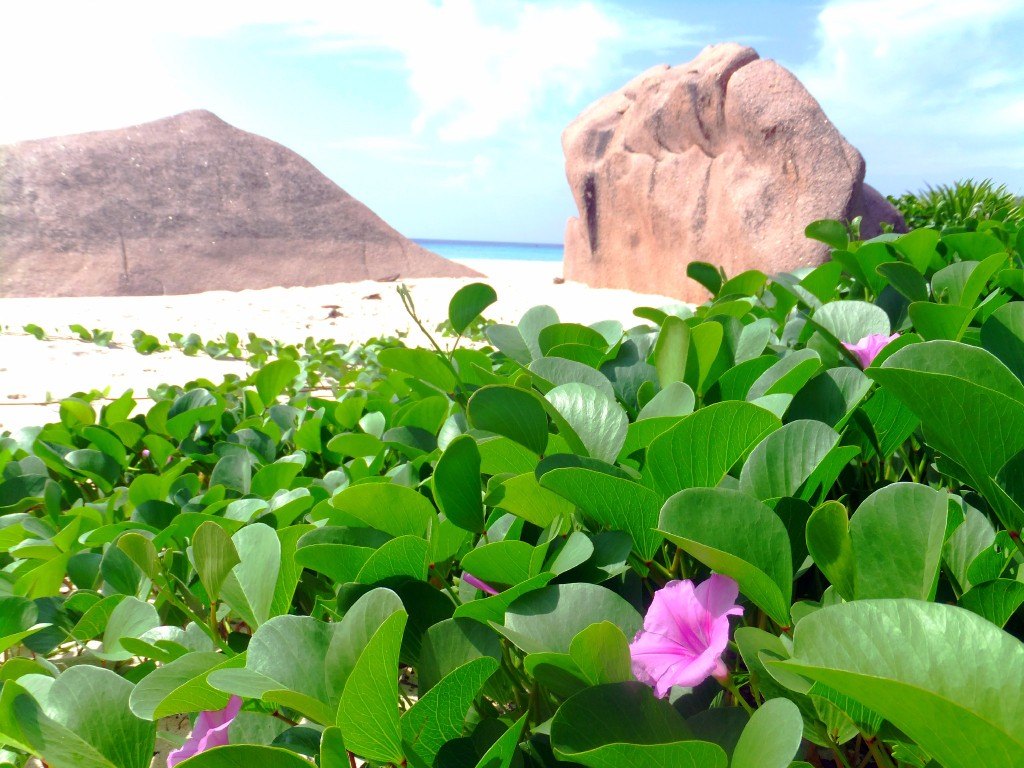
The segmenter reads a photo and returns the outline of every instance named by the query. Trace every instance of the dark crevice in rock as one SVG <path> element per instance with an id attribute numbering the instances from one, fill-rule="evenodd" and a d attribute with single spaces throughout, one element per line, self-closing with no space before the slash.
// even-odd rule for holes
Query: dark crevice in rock
<path id="1" fill-rule="evenodd" d="M 584 214 L 586 222 L 589 243 L 592 252 L 596 252 L 598 247 L 598 226 L 596 192 L 596 180 L 594 174 L 588 174 L 584 181 L 583 192 Z"/>
<path id="2" fill-rule="evenodd" d="M 701 187 L 701 192 L 697 199 L 699 200 L 693 217 L 694 227 L 701 232 L 707 223 L 707 211 L 708 195 L 711 179 L 712 166 L 709 163 L 706 168 Z"/>
<path id="3" fill-rule="evenodd" d="M 599 160 L 604 154 L 613 135 L 613 130 L 605 130 L 598 132 L 596 140 L 596 145 L 594 149 L 594 157 Z"/>
<path id="4" fill-rule="evenodd" d="M 121 255 L 123 280 L 127 283 L 130 279 L 130 273 L 124 237 L 122 231 L 119 231 L 119 236 Z"/>

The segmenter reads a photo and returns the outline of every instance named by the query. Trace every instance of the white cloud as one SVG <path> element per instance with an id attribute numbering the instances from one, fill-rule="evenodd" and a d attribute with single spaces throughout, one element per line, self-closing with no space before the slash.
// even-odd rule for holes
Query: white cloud
<path id="1" fill-rule="evenodd" d="M 64 0 L 12 3 L 0 28 L 0 72 L 4 73 L 5 118 L 0 129 L 0 140 L 127 124 L 197 106 L 178 72 L 184 42 L 199 37 L 218 37 L 256 29 L 275 32 L 307 50 L 335 57 L 389 58 L 406 69 L 409 87 L 420 105 L 413 130 L 435 132 L 445 140 L 487 138 L 518 122 L 528 120 L 547 104 L 567 101 L 600 84 L 631 53 L 694 43 L 695 27 L 649 18 L 619 6 L 585 0 L 377 0 L 370 2 L 326 0 L 179 0 L 171 5 L 119 0 L 92 3 Z"/>
<path id="2" fill-rule="evenodd" d="M 960 176 L 985 175 L 1005 169 L 1018 171 L 1005 177 L 1024 179 L 1024 138 L 1021 119 L 1024 114 L 1024 45 L 1024 3 L 1001 0 L 907 0 L 897 3 L 886 0 L 833 0 L 819 13 L 819 55 L 810 65 L 795 70 L 835 124 L 867 158 L 869 176 L 890 180 L 914 178 L 942 184 Z"/>
<path id="3" fill-rule="evenodd" d="M 346 8 L 344 13 L 319 8 L 291 25 L 291 32 L 305 37 L 314 51 L 345 54 L 373 50 L 394 54 L 405 64 L 410 88 L 420 104 L 420 111 L 412 127 L 417 132 L 435 128 L 442 139 L 457 141 L 492 136 L 510 124 L 525 121 L 549 100 L 576 98 L 581 91 L 600 82 L 630 53 L 674 46 L 690 41 L 698 28 L 644 17 L 619 7 L 580 0 L 525 2 L 518 0 L 395 0 Z"/>
<path id="4" fill-rule="evenodd" d="M 93 3 L 18 2 L 5 5 L 0 30 L 0 90 L 3 114 L 0 118 L 0 143 L 18 140 L 126 125 L 192 108 L 185 83 L 180 82 L 176 70 L 168 64 L 168 51 L 157 27 L 141 15 L 142 4 L 123 5 L 109 14 Z"/>

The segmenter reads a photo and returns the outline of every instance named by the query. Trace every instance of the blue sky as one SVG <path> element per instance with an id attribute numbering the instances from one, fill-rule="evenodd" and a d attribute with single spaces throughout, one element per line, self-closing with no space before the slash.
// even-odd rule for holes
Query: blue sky
<path id="1" fill-rule="evenodd" d="M 833 0 L 826 2 L 736 0 L 617 2 L 597 0 L 247 0 L 183 0 L 166 5 L 112 0 L 94 4 L 41 0 L 9 7 L 0 30 L 0 86 L 4 95 L 0 142 L 128 125 L 194 108 L 207 108 L 238 127 L 275 139 L 295 150 L 405 234 L 416 237 L 557 243 L 574 208 L 564 176 L 560 132 L 585 106 L 654 64 L 686 62 L 708 43 L 733 40 L 750 45 L 794 71 L 867 161 L 868 181 L 887 194 L 968 177 L 988 177 L 1024 192 L 1024 0 Z"/>

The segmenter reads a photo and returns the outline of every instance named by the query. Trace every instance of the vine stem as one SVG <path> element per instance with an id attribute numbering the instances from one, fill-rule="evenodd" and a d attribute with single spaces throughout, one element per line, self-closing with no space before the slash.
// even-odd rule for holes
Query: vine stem
<path id="1" fill-rule="evenodd" d="M 879 749 L 877 739 L 866 739 L 867 746 L 880 768 L 895 768 L 891 760 L 886 753 L 884 748 Z"/>
<path id="2" fill-rule="evenodd" d="M 280 720 L 293 727 L 300 725 L 298 722 L 289 718 L 282 714 L 279 710 L 275 710 L 275 711 L 271 713 L 271 716 L 276 718 Z"/>
<path id="3" fill-rule="evenodd" d="M 164 579 L 165 583 L 162 588 L 154 583 L 160 593 L 187 616 L 210 637 L 214 644 L 227 653 L 233 656 L 233 652 L 214 627 L 209 624 L 176 595 L 173 588 L 173 582 L 165 567 L 161 564 L 160 572 Z M 211 615 L 215 616 L 215 607 L 211 605 Z"/>
<path id="4" fill-rule="evenodd" d="M 441 356 L 443 364 L 447 367 L 454 377 L 457 383 L 457 399 L 465 400 L 463 392 L 465 386 L 457 370 L 452 362 L 452 357 L 455 347 L 449 352 L 443 349 L 424 325 L 416 310 L 408 287 L 403 284 L 396 288 L 407 313 L 427 339 L 436 352 Z"/>
<path id="5" fill-rule="evenodd" d="M 682 552 L 681 548 L 677 546 L 671 563 L 669 569 L 671 576 L 674 578 L 678 577 L 687 578 L 686 570 L 682 561 Z"/>
<path id="6" fill-rule="evenodd" d="M 754 711 L 749 704 L 741 694 L 739 690 L 736 686 L 732 678 L 731 674 L 727 673 L 722 678 L 716 677 L 717 680 L 732 697 L 732 698 L 740 704 L 748 714 L 752 715 Z"/>
<path id="7" fill-rule="evenodd" d="M 830 747 L 838 762 L 845 768 L 851 768 L 850 764 L 846 758 L 841 747 L 833 737 L 828 733 L 828 739 Z"/>
<path id="8" fill-rule="evenodd" d="M 673 573 L 659 562 L 657 560 L 653 560 L 647 563 L 648 567 L 656 571 L 666 579 L 671 580 L 674 578 Z"/>
<path id="9" fill-rule="evenodd" d="M 447 582 L 445 578 L 438 577 L 443 590 L 454 600 L 457 605 L 461 605 L 462 601 L 459 596 Z"/>
<path id="10" fill-rule="evenodd" d="M 219 622 L 217 618 L 217 601 L 212 599 L 211 599 L 209 619 L 211 629 L 220 636 L 222 636 L 220 631 Z"/>
<path id="11" fill-rule="evenodd" d="M 175 595 L 168 590 L 167 596 L 170 601 L 192 619 L 193 622 L 204 631 L 220 649 L 233 654 L 230 648 L 215 629 L 209 626 L 205 620 L 197 614 Z"/>
<path id="12" fill-rule="evenodd" d="M 915 470 L 916 464 L 911 459 L 906 448 L 900 447 L 898 450 L 898 454 L 902 459 L 905 465 L 905 469 L 915 483 L 921 483 L 920 474 Z"/>
<path id="13" fill-rule="evenodd" d="M 448 359 L 448 354 L 437 342 L 426 328 L 419 317 L 412 300 L 411 294 L 407 286 L 403 284 L 397 288 L 399 295 L 408 314 L 437 352 Z"/>

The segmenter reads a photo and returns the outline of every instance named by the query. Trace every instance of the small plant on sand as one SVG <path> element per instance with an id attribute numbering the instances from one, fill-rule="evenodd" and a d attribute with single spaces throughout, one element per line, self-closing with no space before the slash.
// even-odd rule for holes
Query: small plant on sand
<path id="1" fill-rule="evenodd" d="M 157 337 L 142 330 L 137 329 L 132 332 L 133 347 L 140 354 L 147 355 L 167 351 L 169 347 L 161 343 Z"/>
<path id="2" fill-rule="evenodd" d="M 44 329 L 38 325 L 30 323 L 24 326 L 23 330 L 37 339 L 42 340 L 45 338 L 46 334 Z"/>
<path id="3" fill-rule="evenodd" d="M 113 337 L 113 332 L 99 329 L 94 329 L 90 330 L 80 324 L 73 324 L 68 327 L 81 341 L 90 342 L 102 347 L 108 347 L 112 345 Z"/>

